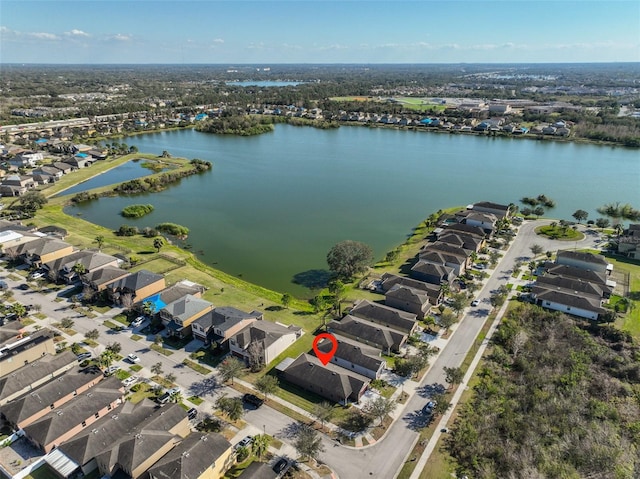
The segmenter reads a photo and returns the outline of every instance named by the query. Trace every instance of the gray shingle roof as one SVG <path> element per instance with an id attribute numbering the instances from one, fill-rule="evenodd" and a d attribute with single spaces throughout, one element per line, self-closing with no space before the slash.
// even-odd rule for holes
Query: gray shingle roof
<path id="1" fill-rule="evenodd" d="M 606 284 L 606 277 L 605 273 L 602 273 L 591 270 L 587 270 L 567 265 L 559 265 L 555 263 L 547 262 L 544 267 L 545 271 L 549 274 L 580 279 L 594 283 L 604 285 Z"/>
<path id="2" fill-rule="evenodd" d="M 334 335 L 338 343 L 338 347 L 334 355 L 335 358 L 339 358 L 372 371 L 377 371 L 384 361 L 380 356 L 380 351 L 374 348 L 338 335 Z M 317 346 L 322 352 L 328 352 L 332 349 L 333 345 L 330 340 L 322 339 Z"/>
<path id="3" fill-rule="evenodd" d="M 0 412 L 11 424 L 17 424 L 29 418 L 38 412 L 49 408 L 50 405 L 62 398 L 70 394 L 78 388 L 91 382 L 99 382 L 103 377 L 103 373 L 97 368 L 87 368 L 83 369 L 77 368 L 77 369 L 69 371 L 21 397 L 1 407 Z"/>
<path id="4" fill-rule="evenodd" d="M 448 266 L 444 266 L 441 264 L 434 264 L 428 260 L 424 260 L 420 259 L 411 269 L 412 271 L 424 274 L 431 275 L 441 278 L 445 278 L 452 274 L 454 270 Z"/>
<path id="5" fill-rule="evenodd" d="M 265 320 L 258 320 L 248 325 L 239 332 L 233 337 L 240 348 L 245 349 L 251 342 L 258 341 L 265 349 L 283 336 L 289 334 L 294 334 L 301 328 L 293 327 L 288 327 Z"/>
<path id="6" fill-rule="evenodd" d="M 161 311 L 165 312 L 175 319 L 183 321 L 205 311 L 210 310 L 214 305 L 208 301 L 201 299 L 189 294 L 185 296 L 180 298 L 173 302 L 166 305 Z"/>
<path id="7" fill-rule="evenodd" d="M 23 254 L 40 256 L 70 247 L 71 245 L 61 240 L 51 237 L 45 237 L 18 245 L 9 249 L 19 255 L 23 255 Z"/>
<path id="8" fill-rule="evenodd" d="M 0 397 L 6 398 L 49 376 L 55 372 L 68 365 L 77 363 L 77 358 L 71 351 L 67 351 L 54 355 L 47 355 L 20 368 L 6 376 L 0 378 Z"/>
<path id="9" fill-rule="evenodd" d="M 541 289 L 537 294 L 537 299 L 540 300 L 553 302 L 568 306 L 582 309 L 600 314 L 605 312 L 605 309 L 601 307 L 598 299 L 590 296 L 580 296 L 562 291 Z"/>
<path id="10" fill-rule="evenodd" d="M 396 284 L 386 293 L 386 297 L 389 297 L 397 299 L 420 306 L 421 308 L 425 305 L 429 303 L 429 297 L 426 291 L 420 290 L 400 284 Z"/>
<path id="11" fill-rule="evenodd" d="M 162 275 L 151 272 L 147 270 L 141 270 L 116 281 L 109 285 L 109 289 L 116 290 L 123 290 L 136 291 L 149 285 L 158 282 L 164 278 Z"/>
<path id="12" fill-rule="evenodd" d="M 403 311 L 384 305 L 365 300 L 359 300 L 350 311 L 351 315 L 368 320 L 377 324 L 381 324 L 391 328 L 396 329 L 405 333 L 409 333 L 416 325 L 416 314 Z"/>
<path id="13" fill-rule="evenodd" d="M 609 293 L 608 288 L 601 284 L 596 284 L 577 278 L 565 277 L 557 275 L 548 275 L 544 274 L 537 277 L 535 285 L 548 289 L 559 288 L 572 291 L 595 295 L 603 298 L 605 291 Z"/>
<path id="14" fill-rule="evenodd" d="M 123 399 L 124 389 L 120 380 L 113 376 L 102 381 L 97 385 L 50 412 L 41 418 L 24 428 L 26 435 L 34 440 L 40 445 L 45 446 L 88 419 L 92 418 L 95 414 L 120 398 Z"/>
<path id="15" fill-rule="evenodd" d="M 222 435 L 213 433 L 212 434 L 192 433 L 148 470 L 151 479 L 197 479 L 231 447 L 231 443 L 225 439 Z"/>
<path id="16" fill-rule="evenodd" d="M 93 283 L 99 286 L 110 283 L 130 274 L 129 272 L 120 268 L 111 266 L 107 266 L 100 269 L 83 275 L 84 280 L 88 283 Z"/>
<path id="17" fill-rule="evenodd" d="M 600 255 L 595 255 L 591 253 L 587 252 L 582 252 L 566 250 L 562 250 L 557 252 L 557 259 L 561 260 L 565 258 L 572 260 L 576 260 L 593 264 L 606 266 L 608 263 L 604 257 Z"/>
<path id="18" fill-rule="evenodd" d="M 328 330 L 343 334 L 357 340 L 361 339 L 385 351 L 389 349 L 396 351 L 399 349 L 406 339 L 406 335 L 395 330 L 347 315 L 339 321 L 331 321 L 327 326 Z"/>
<path id="19" fill-rule="evenodd" d="M 50 271 L 59 271 L 66 267 L 69 271 L 77 264 L 81 264 L 85 267 L 87 271 L 93 271 L 117 260 L 113 256 L 97 252 L 84 250 L 82 251 L 77 251 L 66 256 L 44 264 L 49 268 Z"/>
<path id="20" fill-rule="evenodd" d="M 255 311 L 247 313 L 236 308 L 227 306 L 214 308 L 214 310 L 197 319 L 194 323 L 196 323 L 206 331 L 210 328 L 214 327 L 224 332 L 233 327 L 244 320 L 253 318 L 258 319 L 262 318 L 262 313 Z"/>

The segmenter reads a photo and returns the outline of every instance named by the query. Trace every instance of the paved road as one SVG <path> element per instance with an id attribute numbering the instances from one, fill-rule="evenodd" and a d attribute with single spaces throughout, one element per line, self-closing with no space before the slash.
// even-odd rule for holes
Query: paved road
<path id="1" fill-rule="evenodd" d="M 433 389 L 445 387 L 444 367 L 459 366 L 468 352 L 490 311 L 489 299 L 491 291 L 508 282 L 514 262 L 518 259 L 527 261 L 532 257 L 530 246 L 535 243 L 540 244 L 546 251 L 576 247 L 595 247 L 596 235 L 589 235 L 581 242 L 561 242 L 544 239 L 535 235 L 534 228 L 550 221 L 541 220 L 523 224 L 511 246 L 476 297 L 480 300 L 480 305 L 467 310 L 456 330 L 422 381 L 415 395 L 409 399 L 400 418 L 392 426 L 383 440 L 372 446 L 358 449 L 342 446 L 327 437 L 322 437 L 325 450 L 319 457 L 334 469 L 341 478 L 383 477 L 388 478 L 395 477 L 419 435 L 419 429 L 424 426 L 424 417 L 420 411 Z M 189 353 L 183 350 L 175 351 L 173 355 L 166 357 L 148 348 L 152 337 L 137 341 L 130 339 L 131 330 L 116 333 L 102 325 L 103 321 L 112 317 L 120 311 L 115 310 L 92 319 L 79 316 L 66 306 L 70 303 L 54 301 L 57 293 L 44 294 L 33 291 L 21 291 L 15 287 L 25 281 L 14 281 L 3 275 L 14 293 L 15 299 L 26 304 L 40 304 L 44 314 L 49 318 L 45 322 L 57 322 L 64 317 L 72 317 L 75 322 L 74 328 L 82 337 L 89 329 L 98 329 L 100 333 L 99 343 L 106 344 L 117 340 L 122 346 L 122 354 L 136 353 L 141 359 L 140 364 L 145 367 L 139 374 L 149 377 L 149 367 L 158 362 L 162 362 L 165 374 L 173 372 L 186 395 L 196 394 L 207 400 L 198 409 L 208 413 L 217 394 L 224 392 L 232 396 L 239 395 L 235 390 L 220 386 L 214 373 L 206 377 L 180 364 Z M 248 433 L 256 434 L 264 430 L 286 442 L 295 423 L 292 419 L 264 405 L 261 409 L 248 411 L 245 418 L 250 425 L 249 430 L 238 432 L 238 438 Z M 284 448 L 285 454 L 293 454 L 293 449 L 288 444 Z M 97 346 L 93 354 L 100 354 L 105 346 Z M 74 340 L 81 340 L 77 335 Z"/>

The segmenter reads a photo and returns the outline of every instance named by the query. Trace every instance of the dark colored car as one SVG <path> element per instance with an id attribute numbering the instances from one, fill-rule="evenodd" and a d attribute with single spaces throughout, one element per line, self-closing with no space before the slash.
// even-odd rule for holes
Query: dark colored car
<path id="1" fill-rule="evenodd" d="M 156 399 L 159 404 L 165 404 L 169 402 L 171 398 L 171 395 L 168 393 L 166 392 Z"/>
<path id="2" fill-rule="evenodd" d="M 20 285 L 17 287 L 21 290 L 29 290 L 30 288 L 30 286 L 26 283 L 24 283 Z"/>
<path id="3" fill-rule="evenodd" d="M 191 420 L 196 418 L 198 413 L 197 409 L 193 408 L 192 408 L 187 411 L 187 413 L 188 419 Z"/>
<path id="4" fill-rule="evenodd" d="M 284 471 L 287 467 L 289 463 L 287 459 L 283 458 L 282 458 L 276 462 L 273 467 L 273 471 L 279 474 L 280 473 Z"/>
<path id="5" fill-rule="evenodd" d="M 254 406 L 258 408 L 263 405 L 264 401 L 255 395 L 247 393 L 243 397 L 243 401 Z"/>

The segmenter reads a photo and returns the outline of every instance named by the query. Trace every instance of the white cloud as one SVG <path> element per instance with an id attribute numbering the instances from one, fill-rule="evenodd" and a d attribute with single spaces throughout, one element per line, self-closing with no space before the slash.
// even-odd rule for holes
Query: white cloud
<path id="1" fill-rule="evenodd" d="M 123 41 L 128 41 L 132 40 L 132 36 L 128 34 L 124 34 L 116 33 L 118 34 L 114 34 L 107 37 L 108 40 Z"/>
<path id="2" fill-rule="evenodd" d="M 69 36 L 82 37 L 87 37 L 91 36 L 87 33 L 81 30 L 77 29 L 72 29 L 71 31 L 67 32 L 65 32 L 65 35 Z"/>
<path id="3" fill-rule="evenodd" d="M 222 44 L 224 43 L 224 40 L 220 38 L 217 38 L 213 40 L 213 43 Z"/>

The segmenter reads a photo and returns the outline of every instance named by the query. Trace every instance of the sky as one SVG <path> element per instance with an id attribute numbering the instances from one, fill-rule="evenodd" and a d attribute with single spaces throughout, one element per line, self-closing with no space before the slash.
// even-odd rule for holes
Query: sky
<path id="1" fill-rule="evenodd" d="M 297 63 L 461 63 L 640 62 L 640 0 L 563 1 L 503 0 L 417 0 L 413 1 L 395 0 L 302 0 L 274 1 L 214 0 L 186 1 L 130 0 L 126 1 L 92 0 L 0 0 L 0 63 L 107 63 L 242 64 Z"/>

